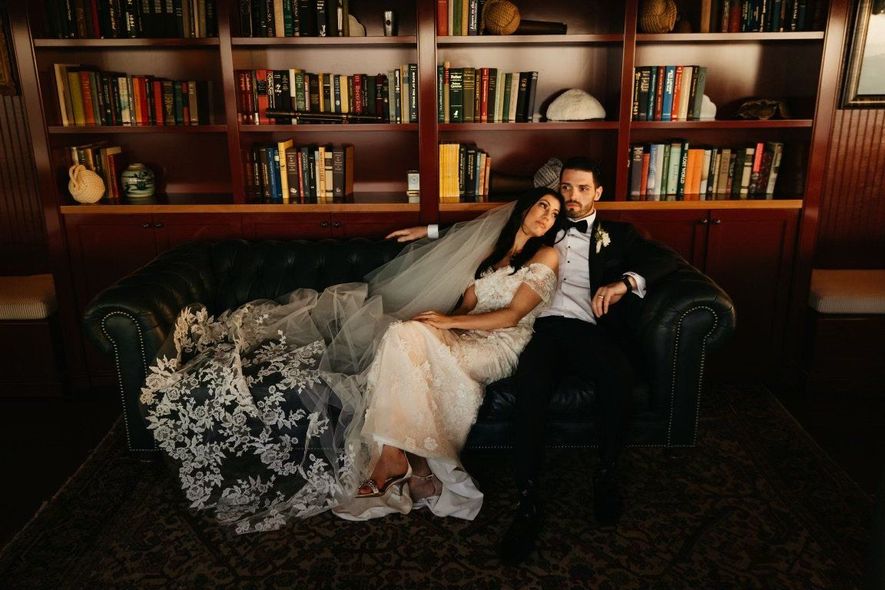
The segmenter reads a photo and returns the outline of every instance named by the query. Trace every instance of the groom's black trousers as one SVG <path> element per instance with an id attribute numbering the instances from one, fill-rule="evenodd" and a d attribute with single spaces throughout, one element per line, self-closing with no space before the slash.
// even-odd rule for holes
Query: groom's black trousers
<path id="1" fill-rule="evenodd" d="M 533 326 L 535 332 L 520 357 L 514 379 L 516 398 L 513 437 L 516 482 L 520 489 L 525 489 L 538 481 L 544 456 L 545 439 L 550 400 L 566 375 L 573 376 L 587 383 L 592 383 L 596 394 L 595 425 L 599 434 L 599 451 L 602 465 L 606 467 L 613 465 L 624 445 L 626 425 L 633 382 L 633 372 L 623 350 L 597 325 L 575 319 L 553 316 L 538 318 Z"/>

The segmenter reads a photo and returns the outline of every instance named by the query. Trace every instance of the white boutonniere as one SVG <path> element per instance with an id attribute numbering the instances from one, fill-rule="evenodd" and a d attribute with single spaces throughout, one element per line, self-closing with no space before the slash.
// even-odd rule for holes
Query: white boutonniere
<path id="1" fill-rule="evenodd" d="M 602 249 L 602 248 L 606 247 L 611 243 L 611 239 L 607 231 L 602 228 L 601 225 L 597 225 L 594 231 L 594 238 L 596 243 L 595 250 L 598 255 Z"/>

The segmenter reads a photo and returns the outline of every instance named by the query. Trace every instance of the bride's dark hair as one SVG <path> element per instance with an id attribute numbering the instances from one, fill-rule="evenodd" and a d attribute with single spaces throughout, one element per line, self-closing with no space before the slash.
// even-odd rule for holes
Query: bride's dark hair
<path id="1" fill-rule="evenodd" d="M 475 278 L 479 278 L 486 270 L 492 268 L 506 256 L 512 247 L 517 233 L 520 229 L 527 213 L 541 198 L 547 195 L 553 196 L 559 203 L 560 209 L 552 226 L 543 236 L 530 238 L 520 252 L 512 256 L 510 263 L 515 272 L 534 256 L 543 245 L 553 245 L 558 231 L 562 228 L 566 215 L 566 209 L 563 196 L 558 192 L 552 189 L 544 187 L 539 187 L 522 194 L 516 201 L 515 207 L 506 224 L 502 229 L 492 252 L 478 267 L 475 274 Z"/>

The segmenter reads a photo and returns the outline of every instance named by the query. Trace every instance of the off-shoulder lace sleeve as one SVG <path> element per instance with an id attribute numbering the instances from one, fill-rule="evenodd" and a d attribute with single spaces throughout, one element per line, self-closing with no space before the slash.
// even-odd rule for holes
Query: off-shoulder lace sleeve
<path id="1" fill-rule="evenodd" d="M 556 287 L 556 273 L 549 267 L 540 263 L 534 263 L 525 267 L 525 273 L 523 278 L 523 282 L 535 291 L 542 299 L 545 304 L 549 302 Z"/>

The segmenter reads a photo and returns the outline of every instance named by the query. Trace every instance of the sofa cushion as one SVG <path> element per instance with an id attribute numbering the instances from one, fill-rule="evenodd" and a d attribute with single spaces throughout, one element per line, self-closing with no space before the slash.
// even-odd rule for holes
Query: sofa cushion
<path id="1" fill-rule="evenodd" d="M 56 311 L 57 305 L 53 277 L 49 274 L 39 274 L 35 275 L 15 276 L 0 276 L 0 320 L 33 320 L 46 319 Z"/>
<path id="2" fill-rule="evenodd" d="M 809 295 L 809 303 L 812 308 L 822 314 L 885 314 L 885 270 L 865 269 L 813 269 Z"/>

